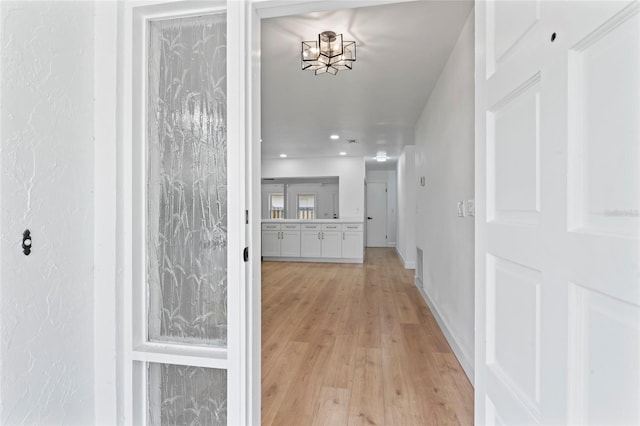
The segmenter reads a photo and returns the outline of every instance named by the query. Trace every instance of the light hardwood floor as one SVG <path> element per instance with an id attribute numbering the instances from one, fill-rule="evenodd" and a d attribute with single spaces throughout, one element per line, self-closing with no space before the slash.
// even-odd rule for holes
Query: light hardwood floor
<path id="1" fill-rule="evenodd" d="M 325 425 L 471 425 L 473 421 L 473 389 L 447 343 L 430 311 L 413 283 L 413 270 L 404 270 L 393 248 L 367 249 L 365 265 L 304 263 L 263 262 L 262 268 L 262 425 Z"/>

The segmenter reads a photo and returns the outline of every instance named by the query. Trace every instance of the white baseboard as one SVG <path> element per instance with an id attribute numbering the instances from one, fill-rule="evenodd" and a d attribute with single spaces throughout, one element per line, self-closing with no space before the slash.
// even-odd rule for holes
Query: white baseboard
<path id="1" fill-rule="evenodd" d="M 416 262 L 414 261 L 406 261 L 402 255 L 399 251 L 397 247 L 395 247 L 395 250 L 397 254 L 402 262 L 406 270 L 407 269 L 415 269 L 416 265 Z"/>
<path id="2" fill-rule="evenodd" d="M 390 247 L 396 247 L 396 242 L 387 242 L 387 246 Z"/>
<path id="3" fill-rule="evenodd" d="M 420 281 L 416 278 L 415 283 L 421 294 L 428 306 L 441 329 L 454 354 L 460 363 L 466 375 L 473 386 L 474 384 L 474 360 L 469 358 L 463 351 L 457 340 L 451 330 L 435 305 L 427 294 L 422 286 Z"/>

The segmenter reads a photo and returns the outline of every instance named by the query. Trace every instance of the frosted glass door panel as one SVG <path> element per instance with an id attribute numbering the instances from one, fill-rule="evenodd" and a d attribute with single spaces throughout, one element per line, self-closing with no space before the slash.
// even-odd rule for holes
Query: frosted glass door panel
<path id="1" fill-rule="evenodd" d="M 147 254 L 148 334 L 150 340 L 156 341 L 226 346 L 227 336 L 227 168 L 226 37 L 226 14 L 153 21 L 149 28 L 147 164 Z"/>
<path id="2" fill-rule="evenodd" d="M 226 370 L 222 370 L 198 367 L 150 363 L 148 371 L 148 413 L 149 425 L 191 425 L 214 426 L 227 424 L 227 374 Z"/>

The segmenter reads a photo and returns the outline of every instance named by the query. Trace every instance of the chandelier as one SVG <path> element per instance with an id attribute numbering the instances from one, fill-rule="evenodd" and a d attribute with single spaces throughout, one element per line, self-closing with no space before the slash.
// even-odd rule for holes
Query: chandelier
<path id="1" fill-rule="evenodd" d="M 324 31 L 318 35 L 318 41 L 303 41 L 301 54 L 302 64 L 302 70 L 310 70 L 314 71 L 316 75 L 327 73 L 335 75 L 341 70 L 352 69 L 352 65 L 356 58 L 356 46 L 355 41 L 343 41 L 342 34 L 338 35 L 332 31 Z"/>

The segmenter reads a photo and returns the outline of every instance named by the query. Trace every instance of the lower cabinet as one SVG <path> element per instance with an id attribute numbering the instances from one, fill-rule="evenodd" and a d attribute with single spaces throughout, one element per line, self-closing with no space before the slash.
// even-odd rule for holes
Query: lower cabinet
<path id="1" fill-rule="evenodd" d="M 342 243 L 342 257 L 347 258 L 363 258 L 363 231 L 343 231 L 342 236 L 343 236 Z"/>
<path id="2" fill-rule="evenodd" d="M 279 236 L 281 231 L 267 230 L 262 230 L 262 256 L 267 256 L 271 257 L 274 256 L 281 256 L 280 244 L 280 240 Z"/>
<path id="3" fill-rule="evenodd" d="M 342 224 L 322 224 L 321 227 L 322 231 L 321 232 L 322 250 L 321 257 L 326 258 L 342 258 Z"/>
<path id="4" fill-rule="evenodd" d="M 262 256 L 272 258 L 280 257 L 289 259 L 296 258 L 320 261 L 324 259 L 349 259 L 349 261 L 361 261 L 363 257 L 363 224 L 294 223 L 267 223 L 262 225 Z"/>
<path id="5" fill-rule="evenodd" d="M 300 236 L 299 225 L 263 224 L 262 235 L 262 256 L 269 257 L 300 257 Z"/>
<path id="6" fill-rule="evenodd" d="M 319 225 L 302 225 L 301 234 L 301 257 L 314 257 L 316 258 L 321 257 L 322 249 L 321 233 Z"/>

